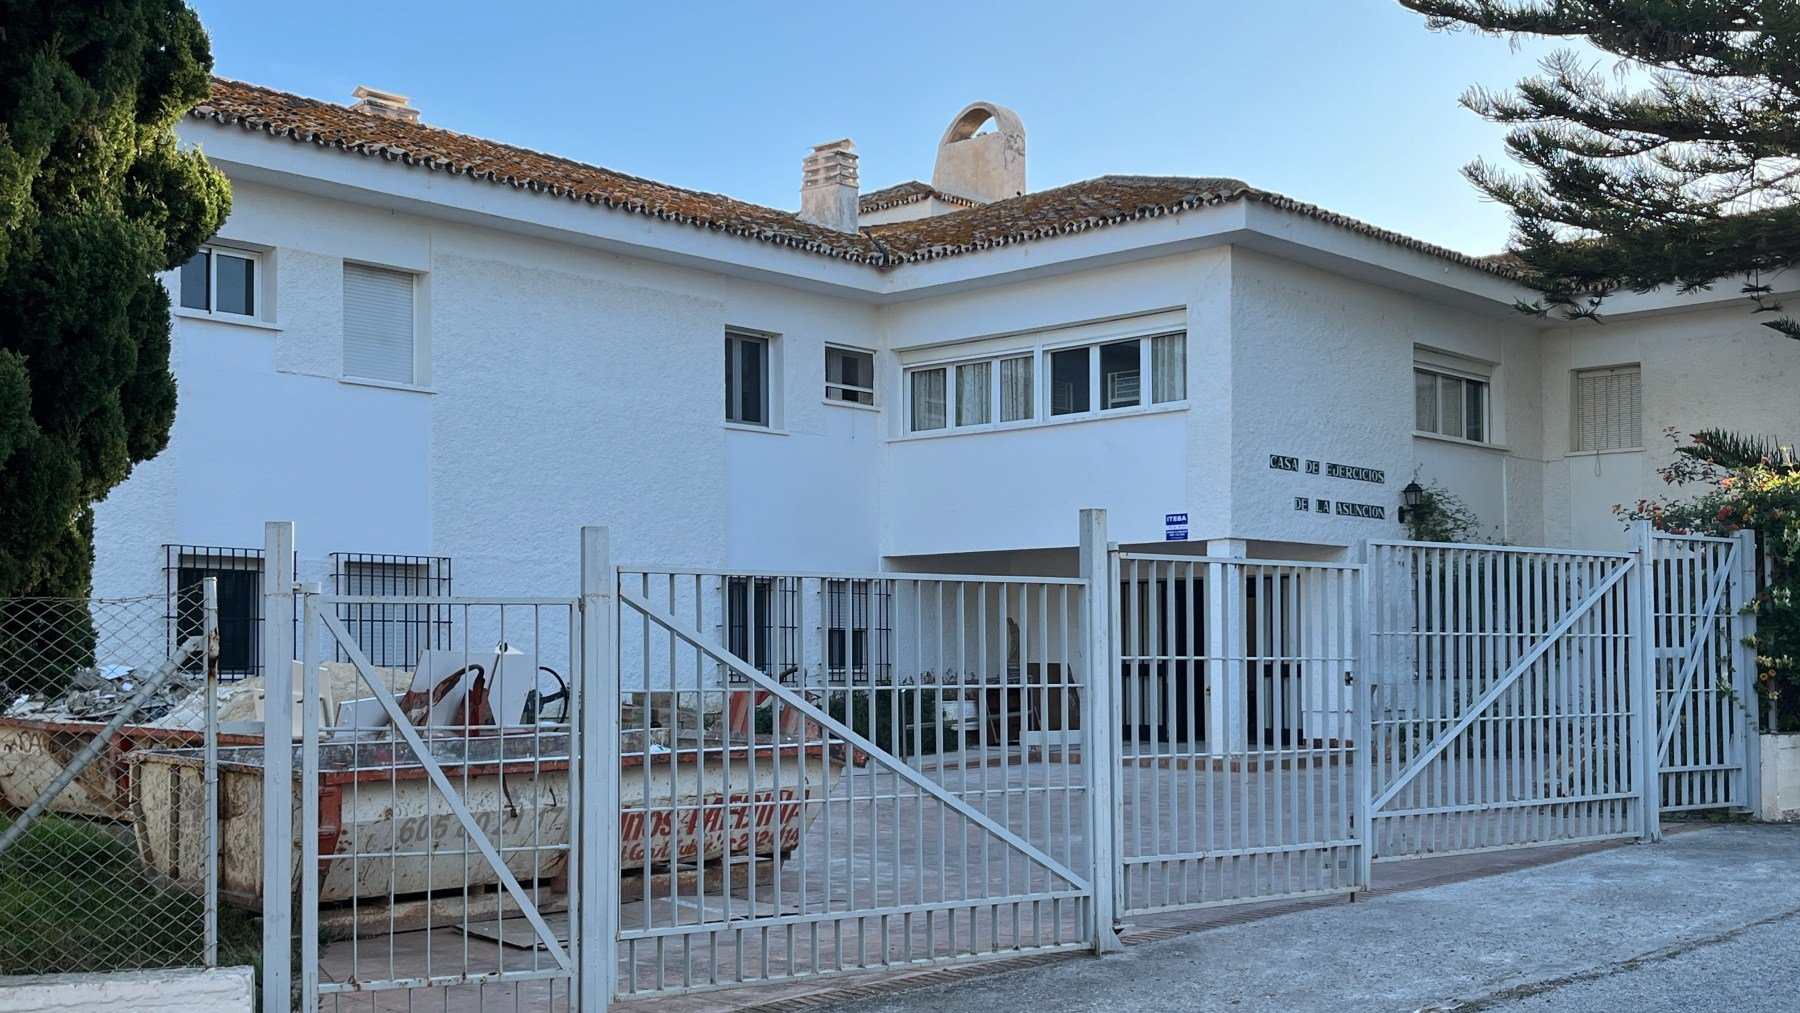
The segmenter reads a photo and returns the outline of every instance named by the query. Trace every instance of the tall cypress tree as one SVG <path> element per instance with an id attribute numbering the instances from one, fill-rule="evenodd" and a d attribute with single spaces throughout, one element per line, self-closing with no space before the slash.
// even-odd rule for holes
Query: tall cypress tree
<path id="1" fill-rule="evenodd" d="M 1515 225 L 1511 250 L 1543 298 L 1522 308 L 1575 318 L 1594 317 L 1608 293 L 1673 285 L 1687 292 L 1721 282 L 1739 285 L 1771 328 L 1800 339 L 1800 324 L 1772 298 L 1771 276 L 1800 259 L 1800 0 L 1399 0 L 1438 29 L 1582 39 L 1600 52 L 1558 51 L 1511 91 L 1468 90 L 1462 103 L 1492 121 L 1509 125 L 1508 153 L 1528 170 L 1522 177 L 1477 160 L 1465 172 L 1479 189 L 1510 208 Z"/>
<path id="2" fill-rule="evenodd" d="M 84 596 L 92 583 L 92 505 L 168 442 L 176 404 L 168 298 L 155 273 L 181 265 L 220 226 L 230 207 L 229 184 L 198 152 L 178 148 L 173 125 L 210 91 L 210 43 L 196 15 L 178 0 L 0 0 L 0 595 Z"/>

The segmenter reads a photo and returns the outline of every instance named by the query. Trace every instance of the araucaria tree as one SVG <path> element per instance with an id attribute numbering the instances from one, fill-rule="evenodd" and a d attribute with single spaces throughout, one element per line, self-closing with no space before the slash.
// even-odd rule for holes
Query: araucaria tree
<path id="1" fill-rule="evenodd" d="M 1542 299 L 1523 308 L 1578 318 L 1595 316 L 1607 293 L 1672 285 L 1689 291 L 1721 282 L 1741 286 L 1769 327 L 1800 339 L 1800 324 L 1772 298 L 1772 278 L 1800 257 L 1800 0 L 1399 0 L 1438 29 L 1465 28 L 1498 35 L 1562 37 L 1590 42 L 1595 50 L 1558 52 L 1509 92 L 1472 87 L 1462 104 L 1493 121 L 1511 126 L 1506 147 L 1527 172 L 1519 176 L 1478 160 L 1465 171 L 1477 187 L 1513 211 L 1512 251 Z"/>
<path id="2" fill-rule="evenodd" d="M 229 208 L 228 182 L 197 153 L 179 149 L 173 129 L 180 117 L 209 94 L 210 44 L 197 16 L 178 0 L 0 0 L 0 595 L 85 595 L 92 571 L 92 505 L 167 443 L 176 405 L 168 297 L 155 274 L 184 263 L 221 224 Z"/>

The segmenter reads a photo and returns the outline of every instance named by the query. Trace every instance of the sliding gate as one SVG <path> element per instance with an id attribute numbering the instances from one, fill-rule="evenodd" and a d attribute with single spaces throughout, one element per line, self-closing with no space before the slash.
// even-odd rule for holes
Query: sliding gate
<path id="1" fill-rule="evenodd" d="M 1645 829 L 1643 736 L 1647 735 L 1642 680 L 1634 679 L 1632 581 L 1638 558 L 1632 554 L 1395 542 L 1371 544 L 1369 551 L 1369 683 L 1373 854 L 1379 860 L 1641 835 Z"/>

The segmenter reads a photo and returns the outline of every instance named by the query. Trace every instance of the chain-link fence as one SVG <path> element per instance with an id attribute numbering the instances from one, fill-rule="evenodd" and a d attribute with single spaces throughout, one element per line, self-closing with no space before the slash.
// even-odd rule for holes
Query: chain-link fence
<path id="1" fill-rule="evenodd" d="M 207 584 L 181 590 L 179 602 L 156 596 L 120 600 L 0 599 L 0 975 L 211 965 L 221 958 L 246 963 L 257 945 L 248 917 L 229 916 L 222 941 L 216 911 L 216 845 L 214 788 L 158 779 L 141 758 L 174 749 L 205 757 L 217 747 L 216 693 L 209 689 L 208 664 L 217 623 Z M 171 624 L 169 615 L 190 616 L 194 622 Z"/>

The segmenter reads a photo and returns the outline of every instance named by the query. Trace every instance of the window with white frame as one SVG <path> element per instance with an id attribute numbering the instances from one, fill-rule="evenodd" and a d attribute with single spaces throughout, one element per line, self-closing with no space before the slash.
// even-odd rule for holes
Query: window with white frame
<path id="1" fill-rule="evenodd" d="M 1433 365 L 1417 365 L 1414 370 L 1415 388 L 1415 431 L 1483 443 L 1491 441 L 1489 383 L 1487 379 Z"/>
<path id="2" fill-rule="evenodd" d="M 863 405 L 873 405 L 875 401 L 874 380 L 874 355 L 871 351 L 828 345 L 825 350 L 826 362 L 826 400 Z"/>
<path id="3" fill-rule="evenodd" d="M 737 331 L 727 331 L 725 336 L 726 418 L 728 422 L 766 427 L 771 425 L 770 402 L 770 339 L 766 336 Z"/>
<path id="4" fill-rule="evenodd" d="M 1062 347 L 1014 351 L 973 360 L 913 367 L 907 372 L 909 431 L 916 433 L 1088 415 L 1183 401 L 1186 395 L 1185 331 Z M 1040 390 L 1045 403 L 1037 403 Z"/>
<path id="5" fill-rule="evenodd" d="M 185 310 L 222 317 L 256 318 L 260 301 L 261 270 L 260 257 L 253 252 L 210 246 L 203 247 L 179 269 L 177 279 L 179 306 Z"/>
<path id="6" fill-rule="evenodd" d="M 415 276 L 410 273 L 346 262 L 343 269 L 343 374 L 347 377 L 407 384 L 416 383 Z"/>
<path id="7" fill-rule="evenodd" d="M 1573 448 L 1576 452 L 1633 449 L 1642 448 L 1641 368 L 1637 364 L 1579 370 L 1574 373 L 1574 422 L 1572 426 Z"/>
<path id="8" fill-rule="evenodd" d="M 418 663 L 421 653 L 428 648 L 446 649 L 452 645 L 453 610 L 450 606 L 421 603 L 358 602 L 337 605 L 338 615 L 365 656 L 376 666 L 410 668 Z M 385 554 L 335 553 L 331 554 L 333 587 L 336 594 L 359 597 L 448 597 L 453 584 L 450 558 Z M 335 648 L 339 662 L 349 658 L 341 643 Z"/>

